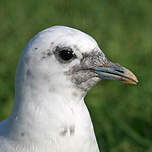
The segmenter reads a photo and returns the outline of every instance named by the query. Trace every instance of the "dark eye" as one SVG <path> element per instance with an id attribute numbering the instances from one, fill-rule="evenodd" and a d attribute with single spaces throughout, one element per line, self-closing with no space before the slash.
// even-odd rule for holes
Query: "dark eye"
<path id="1" fill-rule="evenodd" d="M 66 61 L 71 59 L 72 57 L 73 59 L 73 51 L 66 49 L 65 50 L 61 50 L 59 53 L 59 55 L 63 60 L 67 60 Z"/>

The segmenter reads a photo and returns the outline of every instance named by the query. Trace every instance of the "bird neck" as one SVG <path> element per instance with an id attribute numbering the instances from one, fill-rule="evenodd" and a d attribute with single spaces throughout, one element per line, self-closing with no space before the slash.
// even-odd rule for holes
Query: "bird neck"
<path id="1" fill-rule="evenodd" d="M 36 140 L 38 139 L 38 135 L 42 138 L 48 136 L 52 137 L 54 133 L 59 134 L 64 134 L 63 128 L 66 127 L 71 128 L 76 125 L 81 127 L 85 121 L 90 122 L 90 117 L 87 109 L 84 102 L 83 98 L 80 99 L 80 96 L 75 95 L 79 93 L 78 92 L 74 92 L 74 90 L 70 91 L 70 90 L 63 89 L 62 93 L 60 92 L 48 91 L 48 88 L 42 88 L 44 89 L 30 87 L 23 84 L 24 88 L 20 88 L 20 90 L 15 90 L 20 94 L 16 94 L 15 99 L 15 103 L 12 112 L 11 117 L 10 115 L 8 126 L 9 126 L 8 132 L 8 136 L 10 136 L 14 138 L 21 138 L 19 137 L 25 134 Z M 10 129 L 11 131 L 10 133 L 9 131 Z"/>

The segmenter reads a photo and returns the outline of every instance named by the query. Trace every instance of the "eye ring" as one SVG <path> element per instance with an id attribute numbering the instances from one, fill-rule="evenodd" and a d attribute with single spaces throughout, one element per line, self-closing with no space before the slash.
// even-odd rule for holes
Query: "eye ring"
<path id="1" fill-rule="evenodd" d="M 73 51 L 69 49 L 65 49 L 67 48 L 63 49 L 60 51 L 59 52 L 59 56 L 62 60 L 67 61 L 73 58 L 74 56 Z"/>

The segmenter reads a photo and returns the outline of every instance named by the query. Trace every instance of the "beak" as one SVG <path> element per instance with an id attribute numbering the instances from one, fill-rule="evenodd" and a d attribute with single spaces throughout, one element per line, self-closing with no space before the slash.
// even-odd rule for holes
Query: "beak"
<path id="1" fill-rule="evenodd" d="M 92 68 L 91 67 L 91 71 L 96 73 L 97 74 L 99 78 L 104 79 L 108 79 L 117 80 L 124 83 L 131 84 L 137 84 L 138 82 L 138 81 L 135 75 L 129 70 L 121 66 L 121 65 L 110 62 L 109 64 L 105 65 Z"/>

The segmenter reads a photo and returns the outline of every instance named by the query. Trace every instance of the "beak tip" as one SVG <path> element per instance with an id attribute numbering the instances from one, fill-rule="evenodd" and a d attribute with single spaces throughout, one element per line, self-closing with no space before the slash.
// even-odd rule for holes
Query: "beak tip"
<path id="1" fill-rule="evenodd" d="M 122 80 L 123 82 L 128 84 L 135 85 L 139 82 L 137 78 L 130 70 L 126 69 L 127 73 L 126 74 L 127 77 L 131 79 L 126 79 L 122 78 Z"/>
<path id="2" fill-rule="evenodd" d="M 137 84 L 139 82 L 136 76 L 135 75 L 135 79 L 133 79 L 137 82 L 134 84 Z"/>

